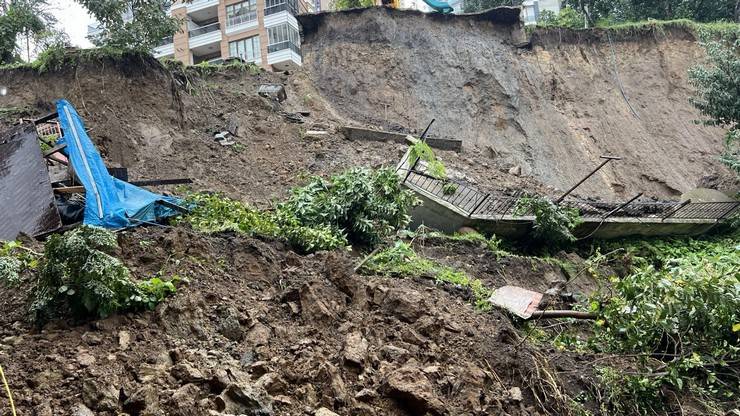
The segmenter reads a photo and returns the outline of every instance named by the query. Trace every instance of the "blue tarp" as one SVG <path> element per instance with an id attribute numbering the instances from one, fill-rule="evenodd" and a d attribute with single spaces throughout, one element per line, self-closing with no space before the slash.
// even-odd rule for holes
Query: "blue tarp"
<path id="1" fill-rule="evenodd" d="M 177 215 L 176 211 L 158 204 L 159 200 L 179 205 L 181 201 L 176 198 L 159 195 L 117 179 L 110 175 L 100 155 L 87 134 L 82 120 L 72 105 L 67 100 L 59 100 L 56 105 L 63 136 L 56 144 L 67 144 L 65 151 L 76 174 L 86 191 L 86 200 L 84 218 L 84 224 L 116 229 L 134 226 L 172 216 Z"/>

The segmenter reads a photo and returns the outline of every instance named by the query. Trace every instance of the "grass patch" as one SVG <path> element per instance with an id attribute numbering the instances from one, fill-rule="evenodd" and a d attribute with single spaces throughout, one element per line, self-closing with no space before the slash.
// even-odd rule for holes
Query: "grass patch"
<path id="1" fill-rule="evenodd" d="M 448 267 L 418 255 L 409 244 L 398 240 L 394 245 L 371 256 L 360 269 L 360 273 L 381 275 L 391 277 L 415 277 L 419 276 L 432 278 L 438 283 L 445 283 L 465 288 L 469 288 L 472 292 L 476 308 L 487 311 L 491 307 L 488 299 L 492 293 L 479 279 L 472 278 L 462 271 Z"/>

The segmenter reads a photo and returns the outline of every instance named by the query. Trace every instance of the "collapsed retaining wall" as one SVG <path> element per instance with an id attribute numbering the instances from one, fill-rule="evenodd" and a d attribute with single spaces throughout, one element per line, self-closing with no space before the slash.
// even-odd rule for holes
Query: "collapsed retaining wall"
<path id="1" fill-rule="evenodd" d="M 519 19 L 494 21 L 468 16 L 448 17 L 378 8 L 300 17 L 304 27 L 303 64 L 321 94 L 341 115 L 357 123 L 390 129 L 413 128 L 421 131 L 432 118 L 438 119 L 432 130 L 435 134 L 462 139 L 465 150 L 477 148 L 505 167 L 520 166 L 523 173 L 561 190 L 576 182 L 605 154 L 620 155 L 624 159 L 607 167 L 580 188 L 581 193 L 613 199 L 626 199 L 639 192 L 662 199 L 674 197 L 695 187 L 702 178 L 731 175 L 716 159 L 722 148 L 723 130 L 692 123 L 701 116 L 688 100 L 694 94 L 688 82 L 687 69 L 704 59 L 704 51 L 686 29 L 649 30 L 639 33 L 549 31 L 535 33 L 530 50 L 519 48 Z"/>

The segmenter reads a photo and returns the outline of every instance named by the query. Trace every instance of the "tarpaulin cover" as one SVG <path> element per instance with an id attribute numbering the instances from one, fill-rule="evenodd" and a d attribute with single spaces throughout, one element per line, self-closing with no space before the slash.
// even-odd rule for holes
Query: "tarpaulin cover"
<path id="1" fill-rule="evenodd" d="M 14 128 L 0 135 L 0 240 L 12 240 L 21 232 L 35 237 L 57 229 L 61 226 L 60 217 L 54 205 L 54 198 L 47 170 L 38 141 L 36 130 L 34 124 L 26 124 Z"/>
<path id="2" fill-rule="evenodd" d="M 158 204 L 158 200 L 176 204 L 181 203 L 178 199 L 159 195 L 117 179 L 110 175 L 100 155 L 87 134 L 82 120 L 72 105 L 67 100 L 58 100 L 57 105 L 58 117 L 64 136 L 56 144 L 68 144 L 65 150 L 76 173 L 86 192 L 86 200 L 84 218 L 84 224 L 108 228 L 123 228 L 157 221 L 163 218 L 177 215 L 176 211 Z"/>

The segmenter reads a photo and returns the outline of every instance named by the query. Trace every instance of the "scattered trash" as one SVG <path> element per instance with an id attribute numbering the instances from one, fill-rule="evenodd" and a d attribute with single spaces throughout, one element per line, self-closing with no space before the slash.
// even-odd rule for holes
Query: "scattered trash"
<path id="1" fill-rule="evenodd" d="M 282 85 L 276 84 L 263 84 L 259 86 L 258 93 L 259 95 L 267 98 L 271 98 L 281 103 L 287 99 L 287 95 L 285 89 Z"/>
<path id="2" fill-rule="evenodd" d="M 280 114 L 289 121 L 295 123 L 301 124 L 305 123 L 305 119 L 302 115 L 298 113 L 295 113 L 285 112 L 284 111 Z"/>
<path id="3" fill-rule="evenodd" d="M 230 146 L 235 144 L 236 143 L 233 139 L 232 141 L 231 133 L 228 131 L 224 131 L 214 134 L 214 138 L 216 142 L 217 142 L 223 146 Z"/>
<path id="4" fill-rule="evenodd" d="M 493 295 L 488 299 L 493 305 L 507 310 L 512 313 L 524 319 L 530 318 L 534 312 L 536 312 L 539 305 L 543 298 L 543 294 L 514 286 L 504 286 L 494 291 Z"/>

